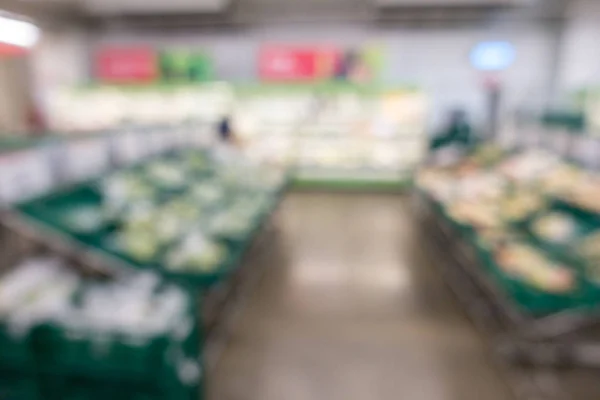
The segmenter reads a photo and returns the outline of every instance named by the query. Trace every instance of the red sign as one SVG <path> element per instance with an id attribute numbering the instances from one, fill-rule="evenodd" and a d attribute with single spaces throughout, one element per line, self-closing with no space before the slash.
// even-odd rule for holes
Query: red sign
<path id="1" fill-rule="evenodd" d="M 23 47 L 8 44 L 0 42 L 0 57 L 8 56 L 8 57 L 24 55 L 28 53 L 28 49 Z"/>
<path id="2" fill-rule="evenodd" d="M 262 80 L 271 81 L 309 81 L 331 76 L 339 57 L 339 52 L 335 49 L 319 47 L 268 46 L 262 49 L 260 53 L 259 64 L 259 74 Z"/>
<path id="3" fill-rule="evenodd" d="M 158 69 L 157 55 L 154 49 L 142 47 L 123 48 L 105 48 L 101 50 L 96 54 L 95 65 L 95 75 L 97 79 L 104 82 L 117 83 L 144 83 L 153 81 L 157 79 L 159 74 Z"/>

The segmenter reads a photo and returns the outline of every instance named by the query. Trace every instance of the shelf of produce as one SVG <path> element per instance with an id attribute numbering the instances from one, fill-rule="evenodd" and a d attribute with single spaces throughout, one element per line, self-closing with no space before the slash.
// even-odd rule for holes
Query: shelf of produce
<path id="1" fill-rule="evenodd" d="M 216 273 L 179 273 L 169 272 L 159 265 L 148 269 L 160 273 L 165 278 L 191 290 L 198 298 L 198 316 L 203 334 L 202 349 L 209 369 L 215 366 L 227 338 L 228 328 L 244 303 L 243 293 L 251 282 L 259 278 L 260 272 L 252 260 L 256 254 L 262 252 L 265 236 L 270 230 L 272 218 L 291 183 L 290 175 L 282 175 L 277 184 L 268 188 L 265 192 L 265 201 L 252 219 L 252 227 L 241 237 L 226 239 L 233 250 L 225 264 L 218 267 Z M 128 259 L 96 245 L 104 241 L 80 237 L 63 224 L 56 212 L 83 204 L 98 203 L 96 192 L 100 186 L 95 180 L 93 185 L 84 183 L 62 189 L 43 197 L 20 204 L 15 210 L 6 211 L 0 219 L 0 223 L 10 232 L 17 232 L 18 235 L 70 260 L 81 261 L 98 272 L 108 275 L 116 273 L 131 274 L 144 269 L 142 264 L 133 263 Z M 23 212 L 27 207 L 33 210 L 39 210 L 38 206 L 51 213 Z M 142 165 L 137 165 L 132 168 L 137 171 Z M 76 196 L 71 196 L 70 192 L 81 193 Z M 174 155 L 168 155 L 165 159 L 171 159 Z M 91 191 L 86 188 L 95 187 Z M 80 187 L 85 189 L 78 192 Z M 167 196 L 166 201 L 172 198 Z"/>
<path id="2" fill-rule="evenodd" d="M 441 214 L 440 207 L 430 197 L 423 193 L 418 193 L 416 197 L 426 233 L 431 238 L 437 254 L 444 255 L 446 262 L 438 264 L 452 289 L 476 324 L 489 333 L 498 350 L 505 352 L 518 359 L 526 358 L 529 362 L 541 364 L 580 364 L 600 366 L 600 358 L 593 356 L 581 357 L 582 349 L 600 351 L 600 343 L 596 339 L 576 334 L 597 325 L 598 315 L 594 313 L 567 310 L 543 316 L 534 316 L 520 309 L 513 302 L 484 271 L 469 238 L 465 238 L 464 233 L 456 230 L 449 222 L 448 218 Z"/>
<path id="3" fill-rule="evenodd" d="M 184 400 L 198 399 L 203 385 L 203 367 L 199 344 L 202 339 L 194 298 L 185 289 L 146 274 L 129 274 L 122 270 L 98 271 L 95 265 L 86 265 L 87 259 L 72 259 L 69 254 L 58 253 L 43 240 L 37 241 L 38 237 L 23 235 L 9 223 L 3 223 L 0 227 L 2 234 L 2 259 L 0 265 L 3 279 L 11 279 L 11 284 L 15 282 L 28 283 L 17 285 L 24 291 L 31 290 L 27 308 L 34 314 L 37 306 L 45 317 L 38 321 L 28 319 L 29 323 L 18 329 L 29 328 L 18 335 L 14 334 L 15 327 L 5 330 L 4 324 L 0 323 L 0 339 L 4 349 L 0 356 L 0 366 L 4 378 L 11 374 L 11 381 L 23 383 L 24 387 L 7 387 L 4 381 L 0 382 L 0 393 L 5 394 L 7 389 L 10 398 L 38 398 L 25 396 L 21 390 L 43 398 L 68 398 L 76 392 L 86 398 L 96 391 L 103 391 L 105 395 L 117 393 L 126 397 L 144 393 L 148 399 L 161 399 L 168 394 L 169 398 Z M 153 316 L 145 319 L 164 317 L 170 322 L 149 335 L 137 324 L 135 329 L 123 329 L 123 314 L 115 313 L 114 320 L 101 313 L 99 308 L 92 306 L 91 298 L 105 302 L 115 301 L 114 295 L 119 291 L 121 302 L 150 301 L 153 308 Z M 56 314 L 48 313 L 45 296 L 54 293 L 51 303 L 58 305 L 57 300 L 64 299 L 63 305 L 72 319 L 66 321 L 60 312 Z M 178 369 L 183 366 L 193 369 L 192 376 L 182 379 Z M 158 327 L 156 318 L 148 326 Z M 13 317 L 17 316 L 21 309 L 15 308 Z M 19 320 L 11 317 L 10 325 Z M 30 365 L 23 364 L 23 360 L 30 360 Z M 3 300 L 15 299 L 14 294 Z M 130 313 L 128 318 L 135 318 L 135 313 Z M 131 303 L 123 306 L 131 310 Z"/>

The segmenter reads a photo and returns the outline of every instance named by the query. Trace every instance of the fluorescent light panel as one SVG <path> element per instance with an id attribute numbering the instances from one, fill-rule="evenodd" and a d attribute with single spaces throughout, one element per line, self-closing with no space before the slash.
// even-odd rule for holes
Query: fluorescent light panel
<path id="1" fill-rule="evenodd" d="M 24 47 L 28 48 L 34 46 L 39 38 L 40 32 L 38 27 L 29 22 L 0 16 L 0 43 L 3 43 L 20 47 Z"/>

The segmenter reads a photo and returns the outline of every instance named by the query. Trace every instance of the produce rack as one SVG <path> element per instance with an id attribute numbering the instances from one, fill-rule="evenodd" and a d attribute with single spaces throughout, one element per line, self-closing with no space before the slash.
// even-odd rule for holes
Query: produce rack
<path id="1" fill-rule="evenodd" d="M 518 308 L 501 288 L 487 275 L 481 266 L 482 262 L 476 251 L 476 247 L 448 218 L 431 198 L 420 191 L 417 195 L 420 216 L 425 232 L 432 237 L 431 243 L 444 257 L 447 261 L 439 264 L 453 291 L 465 305 L 469 313 L 478 324 L 483 324 L 485 328 L 494 334 L 493 339 L 497 350 L 516 361 L 546 366 L 563 365 L 587 365 L 595 367 L 600 366 L 600 357 L 591 356 L 600 350 L 600 340 L 589 338 L 600 320 L 600 313 L 587 310 L 568 310 L 540 317 L 533 316 Z"/>
<path id="2" fill-rule="evenodd" d="M 124 119 L 139 122 L 185 120 L 190 117 L 204 122 L 207 127 L 215 127 L 224 114 L 228 114 L 248 157 L 269 163 L 288 166 L 295 169 L 295 179 L 303 188 L 371 190 L 394 190 L 405 183 L 426 153 L 426 130 L 427 98 L 422 89 L 408 85 L 390 86 L 323 82 L 314 84 L 242 84 L 208 83 L 189 87 L 178 85 L 162 85 L 144 88 L 88 87 L 84 90 L 64 88 L 64 93 L 57 92 L 50 115 L 56 129 L 67 127 L 87 129 L 91 126 L 114 126 Z M 121 104 L 118 110 L 107 111 L 94 106 L 97 101 Z M 139 96 L 140 90 L 153 96 Z"/>
<path id="3" fill-rule="evenodd" d="M 98 178 L 71 177 L 65 174 L 73 167 L 62 159 L 53 172 L 50 187 L 54 189 L 50 193 L 41 191 L 28 191 L 3 211 L 0 217 L 0 245 L 10 246 L 14 239 L 40 247 L 70 262 L 77 263 L 100 275 L 120 276 L 133 274 L 148 270 L 161 276 L 163 280 L 181 287 L 194 298 L 195 338 L 190 340 L 196 347 L 202 362 L 202 383 L 198 386 L 203 386 L 207 376 L 218 361 L 221 350 L 227 339 L 228 328 L 243 305 L 245 297 L 259 278 L 263 269 L 254 262 L 264 245 L 276 239 L 271 220 L 291 181 L 282 169 L 276 183 L 266 186 L 246 185 L 251 191 L 247 193 L 239 192 L 250 201 L 254 193 L 263 201 L 252 216 L 251 223 L 241 236 L 237 234 L 230 236 L 223 232 L 215 233 L 227 254 L 211 271 L 178 272 L 161 267 L 165 259 L 149 263 L 139 262 L 114 250 L 107 245 L 110 241 L 99 240 L 99 235 L 69 229 L 61 218 L 61 213 L 98 201 L 98 194 L 105 195 L 103 182 L 111 176 L 143 171 L 149 164 L 177 162 L 183 159 L 192 159 L 194 173 L 185 182 L 185 187 L 159 189 L 160 204 L 166 204 L 182 195 L 189 187 L 190 183 L 201 184 L 215 177 L 215 173 L 223 168 L 228 179 L 232 177 L 227 165 L 212 165 L 212 153 L 202 145 L 206 142 L 190 135 L 187 140 L 181 140 L 180 144 L 183 150 L 173 149 L 174 146 L 156 146 L 133 157 L 114 145 L 118 139 L 111 138 L 99 137 L 113 144 L 103 146 L 109 153 Z M 252 173 L 260 167 L 253 165 L 244 165 L 237 171 L 247 171 L 242 183 L 252 181 Z M 135 143 L 148 142 L 148 133 L 138 134 Z M 218 213 L 219 209 L 212 208 L 200 218 L 206 223 L 204 217 L 211 213 Z M 227 195 L 235 199 L 237 191 L 232 189 Z M 164 137 L 155 143 L 167 143 Z M 188 398 L 197 398 L 197 391 Z M 49 163 L 50 157 L 44 157 L 44 162 Z M 160 133 L 168 135 L 168 130 Z"/>
<path id="4" fill-rule="evenodd" d="M 203 336 L 197 321 L 197 302 L 191 293 L 167 282 L 154 281 L 159 285 L 149 292 L 173 290 L 185 301 L 183 318 L 169 328 L 180 333 L 157 336 L 150 340 L 118 331 L 112 332 L 95 325 L 91 331 L 85 320 L 70 312 L 73 321 L 80 321 L 80 325 L 69 324 L 59 312 L 55 318 L 40 318 L 44 306 L 29 316 L 40 320 L 28 323 L 27 314 L 9 313 L 4 305 L 0 322 L 0 396 L 10 399 L 68 399 L 135 398 L 192 400 L 201 396 L 203 386 L 200 344 Z M 44 298 L 47 293 L 72 285 L 75 275 L 79 281 L 70 296 L 74 311 L 78 309 L 85 293 L 109 285 L 114 281 L 120 285 L 140 276 L 134 272 L 118 269 L 89 254 L 70 248 L 59 240 L 44 238 L 27 226 L 15 229 L 16 220 L 4 215 L 0 222 L 0 245 L 3 256 L 0 267 L 0 282 L 3 301 L 14 301 L 14 295 L 6 296 L 11 286 L 4 286 L 3 279 L 10 279 L 11 273 L 27 268 L 21 263 L 45 259 L 60 263 L 61 268 L 48 271 L 22 302 L 21 309 L 32 308 L 31 303 L 53 302 L 52 297 Z M 33 286 L 28 280 L 33 277 L 31 273 L 20 278 L 20 287 Z M 67 277 L 66 281 L 58 279 L 57 275 Z M 185 369 L 188 377 L 181 377 Z M 25 316 L 25 322 L 18 322 Z M 36 273 L 44 272 L 37 268 Z"/>
<path id="5" fill-rule="evenodd" d="M 432 192 L 430 186 L 422 186 L 419 177 L 413 194 L 414 205 L 420 225 L 420 232 L 428 254 L 433 260 L 447 284 L 476 326 L 488 340 L 494 360 L 507 377 L 507 381 L 518 399 L 578 399 L 573 393 L 586 393 L 582 387 L 598 391 L 598 385 L 578 387 L 575 382 L 584 381 L 600 367 L 600 300 L 595 289 L 589 291 L 589 286 L 569 304 L 557 302 L 561 297 L 537 291 L 537 298 L 529 297 L 530 303 L 523 302 L 523 294 L 515 291 L 508 280 L 519 280 L 497 266 L 499 253 L 486 248 L 481 235 L 490 229 L 465 222 L 454 206 L 456 199 L 445 197 L 444 191 Z M 512 221 L 503 228 L 518 234 L 518 238 L 563 266 L 569 266 L 584 283 L 587 279 L 583 260 L 572 255 L 560 245 L 542 241 L 534 230 L 534 222 L 544 216 L 568 207 L 567 214 L 577 217 L 582 213 L 588 218 L 579 218 L 583 225 L 576 234 L 586 234 L 586 224 L 595 225 L 597 219 L 593 212 L 583 209 L 567 200 L 566 204 L 558 193 L 545 195 L 540 211 L 529 211 L 528 216 Z M 541 150 L 522 143 L 511 150 L 503 150 L 496 145 L 487 144 L 475 149 L 461 161 L 467 169 L 459 169 L 464 176 L 475 166 L 478 172 L 507 172 L 501 161 Z M 536 171 L 536 178 L 525 189 L 538 193 L 542 190 L 550 190 Z M 584 167 L 585 163 L 575 164 L 571 160 L 560 162 L 560 170 L 573 169 L 594 175 Z M 474 186 L 459 187 L 462 183 L 452 183 L 454 193 L 476 193 L 478 189 Z M 515 190 L 520 181 L 511 181 L 507 190 Z M 527 165 L 515 162 L 517 173 Z M 552 170 L 552 165 L 539 169 L 541 173 Z"/>

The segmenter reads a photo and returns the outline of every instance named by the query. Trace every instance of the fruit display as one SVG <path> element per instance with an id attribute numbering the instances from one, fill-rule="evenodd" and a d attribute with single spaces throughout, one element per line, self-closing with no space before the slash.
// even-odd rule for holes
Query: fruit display
<path id="1" fill-rule="evenodd" d="M 576 225 L 572 217 L 564 213 L 553 212 L 543 215 L 535 220 L 532 225 L 533 231 L 541 238 L 547 241 L 555 243 L 566 243 L 573 237 L 576 229 Z"/>
<path id="2" fill-rule="evenodd" d="M 544 207 L 545 202 L 543 196 L 537 191 L 524 189 L 519 191 L 505 193 L 499 200 L 500 213 L 502 221 L 515 222 L 523 220 Z"/>
<path id="3" fill-rule="evenodd" d="M 544 191 L 552 195 L 568 195 L 568 193 L 572 193 L 580 183 L 585 176 L 586 175 L 584 171 L 572 165 L 566 164 L 561 164 L 547 174 L 542 180 L 541 184 Z"/>
<path id="4" fill-rule="evenodd" d="M 600 233 L 595 233 L 586 237 L 577 245 L 577 249 L 578 253 L 586 259 L 592 262 L 600 262 Z"/>
<path id="5" fill-rule="evenodd" d="M 479 202 L 464 200 L 460 200 L 451 204 L 447 208 L 449 216 L 456 221 L 479 228 L 489 228 L 498 227 L 502 225 L 501 219 L 495 204 L 491 202 Z"/>
<path id="6" fill-rule="evenodd" d="M 516 181 L 523 183 L 529 183 L 541 179 L 545 174 L 549 173 L 555 168 L 559 166 L 561 162 L 559 158 L 553 154 L 542 150 L 531 150 L 511 156 L 502 161 L 498 167 L 498 171 L 510 179 Z"/>
<path id="7" fill-rule="evenodd" d="M 600 282 L 600 183 L 592 172 L 565 161 L 546 151 L 532 150 L 517 152 L 504 152 L 488 147 L 474 152 L 452 165 L 424 167 L 419 173 L 416 180 L 419 189 L 440 206 L 443 218 L 448 218 L 463 227 L 471 228 L 466 238 L 480 251 L 482 265 L 496 265 L 490 271 L 497 271 L 490 276 L 507 294 L 523 307 L 551 312 L 578 305 L 577 301 L 594 304 L 600 302 L 600 298 L 579 281 L 596 288 Z"/>
<path id="8" fill-rule="evenodd" d="M 600 213 L 600 177 L 594 176 L 589 173 L 586 177 L 578 181 L 576 186 L 574 186 L 568 191 L 557 194 L 557 197 L 583 210 L 588 211 L 591 213 Z"/>
<path id="9" fill-rule="evenodd" d="M 497 264 L 508 276 L 527 282 L 535 288 L 548 293 L 564 293 L 573 291 L 576 287 L 575 275 L 572 269 L 568 267 L 555 262 L 550 259 L 537 249 L 531 246 L 519 243 L 515 243 L 503 247 L 495 253 L 495 259 Z"/>

